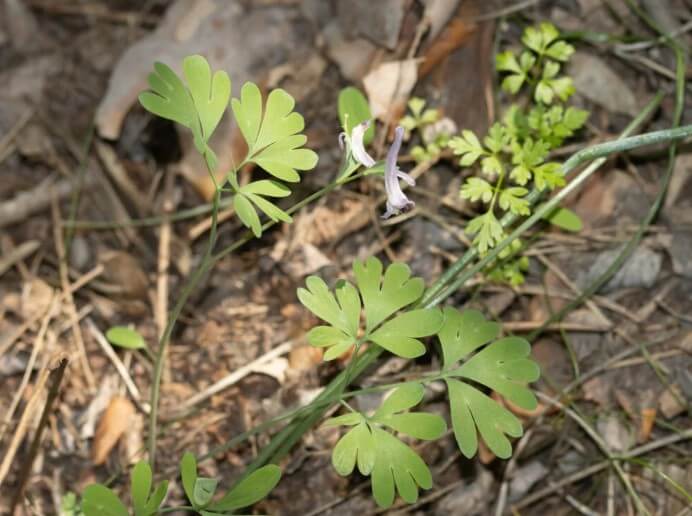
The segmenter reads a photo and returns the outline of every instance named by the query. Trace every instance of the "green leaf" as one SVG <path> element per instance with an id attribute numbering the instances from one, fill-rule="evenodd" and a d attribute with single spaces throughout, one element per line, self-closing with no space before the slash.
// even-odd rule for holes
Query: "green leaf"
<path id="1" fill-rule="evenodd" d="M 191 452 L 186 452 L 183 456 L 180 462 L 180 469 L 182 482 L 184 491 L 189 501 L 194 503 L 194 490 L 197 477 L 197 465 L 195 456 Z"/>
<path id="2" fill-rule="evenodd" d="M 508 139 L 505 128 L 499 123 L 495 123 L 489 130 L 488 135 L 484 139 L 485 146 L 494 154 L 500 153 L 508 143 Z"/>
<path id="3" fill-rule="evenodd" d="M 497 155 L 492 155 L 486 157 L 482 159 L 481 166 L 482 171 L 486 176 L 490 177 L 494 177 L 503 173 L 504 168 L 500 159 Z"/>
<path id="4" fill-rule="evenodd" d="M 488 249 L 493 247 L 503 239 L 504 235 L 504 230 L 492 211 L 489 211 L 484 214 L 476 217 L 470 220 L 466 227 L 466 231 L 470 234 L 477 234 L 473 241 L 481 254 L 485 253 Z"/>
<path id="5" fill-rule="evenodd" d="M 505 51 L 496 55 L 495 63 L 497 71 L 514 72 L 521 75 L 523 71 L 518 62 L 513 52 L 509 51 Z"/>
<path id="6" fill-rule="evenodd" d="M 571 131 L 575 131 L 583 126 L 588 118 L 590 112 L 573 107 L 569 107 L 565 112 L 564 116 L 562 120 L 566 127 L 570 129 Z"/>
<path id="7" fill-rule="evenodd" d="M 137 331 L 128 327 L 120 326 L 116 326 L 110 328 L 106 333 L 106 339 L 113 345 L 128 349 L 141 349 L 147 347 L 145 340 Z"/>
<path id="8" fill-rule="evenodd" d="M 410 268 L 405 263 L 394 263 L 388 266 L 383 276 L 382 271 L 383 267 L 381 262 L 376 257 L 371 257 L 365 262 L 356 259 L 353 266 L 353 270 L 363 301 L 366 318 L 366 332 L 368 333 L 395 312 L 419 299 L 424 290 L 424 284 L 422 278 L 411 278 Z"/>
<path id="9" fill-rule="evenodd" d="M 299 134 L 289 136 L 266 147 L 254 156 L 252 160 L 269 173 L 281 180 L 289 182 L 297 182 L 301 179 L 297 170 L 307 171 L 312 169 L 316 166 L 318 159 L 317 154 L 313 151 L 301 147 L 306 143 L 307 139 L 304 135 Z"/>
<path id="10" fill-rule="evenodd" d="M 407 413 L 390 415 L 379 419 L 378 422 L 389 427 L 394 430 L 410 436 L 417 439 L 426 440 L 434 440 L 440 438 L 447 430 L 447 426 L 443 418 L 436 414 L 419 412 Z"/>
<path id="11" fill-rule="evenodd" d="M 542 53 L 544 45 L 543 42 L 543 36 L 540 30 L 534 27 L 527 27 L 524 32 L 522 38 L 522 43 L 527 47 L 539 54 Z"/>
<path id="12" fill-rule="evenodd" d="M 564 62 L 568 60 L 575 51 L 574 47 L 564 41 L 557 41 L 548 47 L 545 53 L 546 56 L 556 60 Z"/>
<path id="13" fill-rule="evenodd" d="M 239 217 L 246 227 L 251 228 L 257 237 L 261 236 L 262 230 L 262 226 L 256 211 L 252 204 L 265 214 L 272 220 L 276 222 L 281 221 L 289 223 L 293 220 L 291 216 L 271 202 L 265 199 L 263 196 L 275 197 L 285 197 L 291 194 L 289 189 L 281 183 L 270 180 L 260 180 L 246 185 L 237 189 L 238 193 L 234 199 L 234 206 Z M 236 204 L 240 204 L 240 211 L 238 211 Z M 235 200 L 240 196 L 243 200 Z"/>
<path id="14" fill-rule="evenodd" d="M 372 119 L 369 103 L 361 91 L 354 87 L 350 86 L 341 90 L 338 97 L 338 112 L 340 123 L 346 133 L 350 135 L 352 128 L 356 125 L 365 121 Z M 374 137 L 374 125 L 372 123 L 364 135 L 363 141 L 365 145 L 371 143 Z"/>
<path id="15" fill-rule="evenodd" d="M 237 484 L 220 500 L 209 505 L 208 509 L 216 511 L 232 511 L 252 505 L 266 497 L 277 485 L 281 477 L 281 469 L 273 463 L 262 467 L 253 472 Z"/>
<path id="16" fill-rule="evenodd" d="M 443 321 L 442 313 L 437 309 L 422 309 L 405 312 L 386 322 L 374 332 L 369 335 L 368 339 L 396 355 L 406 358 L 415 358 L 425 353 L 425 346 L 417 338 L 434 334 L 441 328 Z"/>
<path id="17" fill-rule="evenodd" d="M 298 170 L 310 170 L 317 164 L 317 155 L 312 151 L 301 147 L 306 143 L 305 135 L 299 134 L 304 128 L 304 121 L 301 115 L 293 111 L 296 102 L 287 92 L 281 89 L 274 90 L 269 94 L 263 114 L 260 89 L 253 83 L 247 83 L 242 86 L 240 99 L 233 99 L 231 103 L 233 111 L 242 133 L 248 145 L 248 154 L 247 161 L 253 161 L 275 177 L 290 182 L 300 181 Z"/>
<path id="18" fill-rule="evenodd" d="M 534 183 L 539 190 L 543 190 L 546 188 L 552 189 L 565 185 L 565 179 L 563 174 L 561 173 L 562 167 L 559 163 L 551 162 L 541 165 L 533 170 L 534 179 Z"/>
<path id="19" fill-rule="evenodd" d="M 407 410 L 419 404 L 423 398 L 425 390 L 422 384 L 415 382 L 403 384 L 403 385 L 393 390 L 385 399 L 372 417 L 376 420 L 393 414 Z"/>
<path id="20" fill-rule="evenodd" d="M 332 452 L 332 465 L 339 475 L 346 476 L 352 473 L 357 463 L 360 474 L 369 475 L 373 468 L 376 454 L 375 443 L 370 428 L 363 418 L 360 414 L 361 422 L 345 434 L 337 443 Z"/>
<path id="21" fill-rule="evenodd" d="M 543 216 L 544 219 L 556 226 L 567 231 L 574 232 L 580 232 L 583 226 L 581 218 L 573 211 L 563 207 L 558 206 Z M 540 206 L 536 208 L 539 210 Z"/>
<path id="22" fill-rule="evenodd" d="M 211 171 L 216 168 L 216 158 L 213 152 L 208 146 L 208 142 L 228 106 L 231 88 L 230 80 L 224 71 L 217 71 L 212 75 L 208 62 L 201 56 L 193 55 L 185 58 L 183 62 L 183 73 L 187 82 L 187 87 L 171 68 L 162 63 L 155 63 L 154 72 L 148 76 L 150 90 L 140 94 L 139 99 L 144 108 L 156 115 L 176 122 L 192 130 L 195 148 L 205 157 Z"/>
<path id="23" fill-rule="evenodd" d="M 521 88 L 525 81 L 526 77 L 524 75 L 512 74 L 505 77 L 502 82 L 501 86 L 503 90 L 513 95 L 517 93 Z"/>
<path id="24" fill-rule="evenodd" d="M 364 420 L 363 416 L 357 412 L 350 412 L 340 416 L 334 417 L 328 419 L 324 422 L 323 426 L 327 427 L 344 426 L 353 426 L 358 424 Z"/>
<path id="25" fill-rule="evenodd" d="M 497 456 L 501 458 L 511 457 L 512 447 L 505 434 L 514 437 L 522 436 L 523 430 L 520 422 L 513 414 L 489 397 L 463 382 L 449 378 L 446 381 L 449 394 L 451 417 L 454 434 L 462 454 L 470 459 L 477 452 L 477 437 L 476 428 L 490 450 Z"/>
<path id="26" fill-rule="evenodd" d="M 231 104 L 234 115 L 237 123 L 245 140 L 249 146 L 256 141 L 262 121 L 262 100 L 261 93 L 258 87 L 253 83 L 248 82 L 244 84 L 241 90 L 241 94 L 240 99 L 232 99 Z"/>
<path id="27" fill-rule="evenodd" d="M 291 193 L 290 189 L 284 185 L 276 181 L 270 180 L 261 180 L 252 182 L 240 188 L 240 192 L 247 194 L 254 194 L 271 197 L 279 198 L 288 197 Z"/>
<path id="28" fill-rule="evenodd" d="M 136 516 L 148 516 L 146 509 L 147 502 L 150 493 L 152 482 L 152 473 L 150 465 L 146 461 L 141 460 L 134 467 L 131 474 L 131 497 L 134 510 Z"/>
<path id="29" fill-rule="evenodd" d="M 416 119 L 420 118 L 426 103 L 424 99 L 414 96 L 408 101 L 408 106 L 411 111 Z"/>
<path id="30" fill-rule="evenodd" d="M 158 61 L 154 65 L 154 72 L 149 74 L 148 79 L 150 91 L 145 91 L 139 95 L 139 101 L 146 110 L 162 118 L 174 121 L 197 132 L 201 139 L 200 128 L 196 127 L 198 116 L 191 95 L 177 74 L 167 65 Z"/>
<path id="31" fill-rule="evenodd" d="M 309 276 L 306 280 L 307 289 L 299 288 L 296 294 L 303 305 L 320 318 L 349 336 L 355 338 L 359 329 L 360 303 L 358 293 L 353 285 L 344 281 L 339 283 L 336 289 L 337 297 L 332 294 L 322 279 L 316 276 Z"/>
<path id="32" fill-rule="evenodd" d="M 246 227 L 250 228 L 256 237 L 260 237 L 262 233 L 262 225 L 256 211 L 251 203 L 245 195 L 238 193 L 233 198 L 233 204 L 235 212 Z"/>
<path id="33" fill-rule="evenodd" d="M 144 514 L 149 515 L 156 514 L 158 509 L 161 505 L 167 493 L 168 489 L 168 482 L 169 481 L 165 480 L 157 485 L 153 493 L 149 499 L 146 505 L 144 510 Z"/>
<path id="34" fill-rule="evenodd" d="M 85 488 L 82 494 L 82 510 L 86 516 L 130 516 L 126 507 L 114 492 L 110 489 L 100 484 L 91 484 Z"/>
<path id="35" fill-rule="evenodd" d="M 527 189 L 519 187 L 508 187 L 501 192 L 499 199 L 500 208 L 506 211 L 508 210 L 517 215 L 530 215 L 530 208 L 527 200 L 520 198 L 529 193 Z"/>
<path id="36" fill-rule="evenodd" d="M 410 448 L 395 437 L 380 428 L 373 428 L 373 435 L 375 443 L 376 455 L 372 475 L 372 490 L 376 503 L 383 508 L 390 507 L 394 501 L 395 489 L 407 503 L 415 503 L 418 498 L 418 487 L 429 490 L 432 486 L 432 477 L 430 471 L 424 461 Z"/>
<path id="37" fill-rule="evenodd" d="M 197 477 L 194 484 L 192 502 L 195 507 L 204 507 L 210 502 L 216 490 L 218 483 L 218 479 L 203 477 Z"/>
<path id="38" fill-rule="evenodd" d="M 480 347 L 497 337 L 501 328 L 499 323 L 486 320 L 482 313 L 476 310 L 466 310 L 462 312 L 448 306 L 444 311 L 445 323 L 438 333 L 442 350 L 444 369 L 448 370 L 457 362 Z"/>
<path id="39" fill-rule="evenodd" d="M 202 134 L 203 143 L 206 144 L 216 128 L 228 106 L 231 90 L 231 82 L 225 71 L 217 71 L 212 75 L 210 67 L 206 59 L 198 55 L 194 55 L 185 58 L 183 62 L 183 72 L 187 81 L 190 93 L 199 118 Z M 199 152 L 204 153 L 204 147 L 198 147 Z"/>
<path id="40" fill-rule="evenodd" d="M 530 359 L 530 345 L 526 340 L 518 337 L 506 337 L 490 344 L 467 361 L 459 368 L 450 372 L 455 376 L 460 376 L 473 380 L 494 390 L 515 404 L 527 410 L 536 409 L 537 401 L 531 390 L 526 387 L 527 383 L 535 381 L 540 377 L 540 371 L 536 363 Z"/>
<path id="41" fill-rule="evenodd" d="M 460 164 L 463 166 L 470 166 L 482 155 L 487 154 L 475 134 L 469 130 L 463 130 L 462 135 L 450 139 L 448 146 L 452 150 L 455 155 L 461 155 Z"/>

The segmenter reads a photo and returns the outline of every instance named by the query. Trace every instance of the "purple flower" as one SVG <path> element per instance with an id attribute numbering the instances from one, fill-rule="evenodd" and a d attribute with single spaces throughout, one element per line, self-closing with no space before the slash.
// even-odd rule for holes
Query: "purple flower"
<path id="1" fill-rule="evenodd" d="M 367 152 L 364 147 L 364 135 L 370 126 L 371 121 L 367 120 L 353 127 L 350 137 L 351 152 L 354 159 L 359 163 L 367 168 L 370 168 L 375 165 L 375 161 Z"/>
<path id="2" fill-rule="evenodd" d="M 387 197 L 386 207 L 386 211 L 381 217 L 385 219 L 403 212 L 407 212 L 415 206 L 414 202 L 408 199 L 402 190 L 399 183 L 399 179 L 401 179 L 411 186 L 415 186 L 415 180 L 409 175 L 401 171 L 398 167 L 396 162 L 401 145 L 404 133 L 404 128 L 400 126 L 395 129 L 395 138 L 387 154 L 384 173 L 385 189 Z"/>

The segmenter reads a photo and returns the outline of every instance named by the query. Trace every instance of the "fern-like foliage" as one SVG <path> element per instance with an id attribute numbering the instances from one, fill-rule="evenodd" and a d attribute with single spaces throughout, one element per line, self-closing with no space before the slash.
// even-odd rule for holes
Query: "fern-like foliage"
<path id="1" fill-rule="evenodd" d="M 496 56 L 496 70 L 503 75 L 502 88 L 512 95 L 519 95 L 525 90 L 533 104 L 525 111 L 515 104 L 508 109 L 501 122 L 494 123 L 482 141 L 472 131 L 466 130 L 450 140 L 448 146 L 458 157 L 461 167 L 470 167 L 479 162 L 482 178 L 472 176 L 467 178 L 460 190 L 460 197 L 483 205 L 482 211 L 468 223 L 466 231 L 475 237 L 473 242 L 482 255 L 507 237 L 499 221 L 502 214 L 509 213 L 519 216 L 530 216 L 532 208 L 526 198 L 530 185 L 541 191 L 549 191 L 566 184 L 559 163 L 549 161 L 549 154 L 583 126 L 588 116 L 588 112 L 564 104 L 575 91 L 570 77 L 560 75 L 561 69 L 574 52 L 574 48 L 562 39 L 556 28 L 551 23 L 544 23 L 536 27 L 528 27 L 521 38 L 525 49 L 518 54 L 511 51 L 502 52 Z M 504 261 L 491 265 L 487 271 L 492 278 L 508 281 L 512 284 L 522 284 L 527 261 L 515 250 L 505 249 L 500 258 Z"/>

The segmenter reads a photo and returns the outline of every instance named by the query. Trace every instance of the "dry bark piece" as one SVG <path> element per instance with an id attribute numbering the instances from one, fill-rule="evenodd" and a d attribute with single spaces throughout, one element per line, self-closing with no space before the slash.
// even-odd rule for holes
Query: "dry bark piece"
<path id="1" fill-rule="evenodd" d="M 104 463 L 112 449 L 126 432 L 131 425 L 132 418 L 135 414 L 135 408 L 128 399 L 120 396 L 113 397 L 108 406 L 102 415 L 95 433 L 92 445 L 92 462 L 96 465 L 100 465 Z"/>

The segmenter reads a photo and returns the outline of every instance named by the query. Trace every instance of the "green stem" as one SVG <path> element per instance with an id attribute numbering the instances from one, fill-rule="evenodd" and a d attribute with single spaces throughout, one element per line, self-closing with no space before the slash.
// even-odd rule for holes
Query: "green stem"
<path id="1" fill-rule="evenodd" d="M 212 223 L 210 231 L 209 243 L 203 260 L 185 284 L 173 309 L 170 314 L 164 331 L 160 339 L 155 361 L 150 400 L 151 408 L 149 423 L 148 446 L 150 465 L 154 470 L 155 462 L 158 409 L 160 394 L 160 386 L 165 356 L 165 351 L 178 318 L 189 297 L 200 281 L 219 260 L 237 249 L 255 237 L 249 230 L 242 237 L 232 244 L 214 254 L 213 250 L 216 242 L 219 205 L 220 197 L 220 189 L 217 188 L 212 205 Z M 294 213 L 315 200 L 320 198 L 342 185 L 361 178 L 366 173 L 359 173 L 339 182 L 333 182 L 307 197 L 287 210 L 288 215 Z M 263 225 L 263 230 L 267 230 L 278 223 L 270 220 Z"/>
<path id="2" fill-rule="evenodd" d="M 150 400 L 150 409 L 148 442 L 149 460 L 152 470 L 155 470 L 156 439 L 157 433 L 158 412 L 160 395 L 160 386 L 167 347 L 176 323 L 187 300 L 197 285 L 211 267 L 214 247 L 216 243 L 219 205 L 221 189 L 217 188 L 214 195 L 212 206 L 212 221 L 207 248 L 202 261 L 183 288 L 181 293 L 168 318 L 166 326 L 161 336 L 155 359 Z"/>

